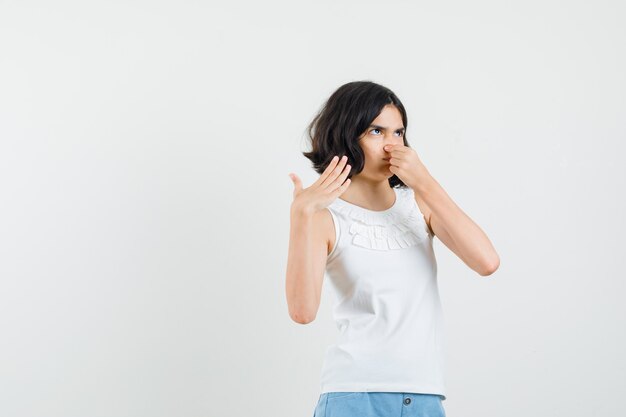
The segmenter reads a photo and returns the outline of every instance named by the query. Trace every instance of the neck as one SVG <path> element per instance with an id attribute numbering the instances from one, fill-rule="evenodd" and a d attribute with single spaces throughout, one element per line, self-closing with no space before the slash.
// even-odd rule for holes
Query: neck
<path id="1" fill-rule="evenodd" d="M 372 181 L 354 176 L 351 180 L 350 187 L 342 194 L 340 198 L 348 202 L 376 210 L 383 210 L 391 206 L 395 200 L 395 193 L 391 187 L 387 179 L 383 181 Z"/>

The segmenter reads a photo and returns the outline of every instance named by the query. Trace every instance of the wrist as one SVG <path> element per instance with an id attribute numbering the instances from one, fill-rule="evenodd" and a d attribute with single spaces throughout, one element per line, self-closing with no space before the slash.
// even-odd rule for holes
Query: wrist
<path id="1" fill-rule="evenodd" d="M 302 217 L 307 218 L 312 218 L 315 212 L 310 206 L 298 203 L 299 202 L 294 201 L 291 205 L 291 207 L 290 211 L 292 216 Z"/>
<path id="2" fill-rule="evenodd" d="M 429 191 L 436 182 L 434 178 L 427 171 L 419 176 L 418 180 L 411 184 L 411 188 L 416 192 L 420 194 L 423 194 Z"/>

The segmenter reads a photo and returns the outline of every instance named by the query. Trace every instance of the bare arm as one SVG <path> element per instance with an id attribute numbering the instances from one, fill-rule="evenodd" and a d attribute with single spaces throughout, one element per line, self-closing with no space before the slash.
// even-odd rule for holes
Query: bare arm
<path id="1" fill-rule="evenodd" d="M 439 184 L 430 174 L 413 148 L 400 144 L 396 145 L 388 144 L 383 147 L 389 154 L 390 171 L 400 177 L 404 183 L 414 190 L 416 200 L 432 232 L 468 266 L 482 276 L 490 275 L 499 267 L 500 259 L 489 239 L 479 226 L 462 211 Z"/>
<path id="2" fill-rule="evenodd" d="M 327 255 L 328 244 L 325 237 L 321 231 L 319 213 L 310 213 L 303 209 L 292 206 L 291 213 L 291 224 L 286 278 L 286 293 L 290 317 L 296 322 L 302 324 L 310 323 L 315 319 L 321 300 L 321 292 Z"/>
<path id="3" fill-rule="evenodd" d="M 415 198 L 428 221 L 429 226 L 436 236 L 468 266 L 482 276 L 487 276 L 496 271 L 499 266 L 500 260 L 498 255 L 486 234 L 482 230 L 473 220 L 462 211 L 433 177 L 429 175 L 419 185 L 415 191 Z"/>
<path id="4" fill-rule="evenodd" d="M 351 166 L 347 164 L 347 158 L 341 159 L 335 157 L 329 164 L 317 181 L 304 190 L 301 181 L 295 174 L 290 175 L 295 185 L 294 196 L 290 212 L 290 236 L 286 277 L 286 294 L 290 318 L 298 323 L 306 324 L 314 320 L 319 308 L 323 280 L 327 257 L 328 243 L 322 227 L 324 216 L 331 216 L 325 208 L 347 189 L 351 181 L 347 179 Z"/>

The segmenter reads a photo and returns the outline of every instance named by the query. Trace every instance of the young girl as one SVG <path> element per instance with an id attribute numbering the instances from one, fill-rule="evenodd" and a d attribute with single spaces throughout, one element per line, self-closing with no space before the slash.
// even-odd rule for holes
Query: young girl
<path id="1" fill-rule="evenodd" d="M 394 93 L 384 86 L 368 81 L 346 83 L 334 92 L 308 127 L 313 150 L 304 153 L 320 176 L 309 188 L 303 188 L 301 180 L 294 174 L 290 174 L 294 186 L 286 283 L 286 293 L 290 317 L 298 323 L 306 324 L 314 320 L 318 311 L 325 271 L 334 298 L 333 317 L 340 332 L 338 342 L 327 348 L 321 375 L 321 391 L 313 417 L 370 417 L 445 416 L 442 400 L 446 399 L 444 380 L 444 323 L 437 282 L 437 266 L 432 242 L 435 235 L 468 266 L 482 276 L 491 275 L 499 266 L 499 257 L 486 235 L 450 198 L 428 171 L 406 140 L 407 117 L 403 105 Z"/>

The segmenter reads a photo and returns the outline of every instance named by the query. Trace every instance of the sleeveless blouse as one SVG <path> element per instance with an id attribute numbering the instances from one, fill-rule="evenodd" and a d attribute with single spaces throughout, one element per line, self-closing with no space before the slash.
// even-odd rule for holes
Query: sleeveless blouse
<path id="1" fill-rule="evenodd" d="M 437 281 L 437 266 L 433 248 L 433 237 L 415 200 L 413 191 L 410 187 L 393 188 L 397 198 L 391 208 L 381 211 L 368 210 L 338 198 L 328 206 L 335 228 L 335 244 L 327 259 L 324 290 L 333 298 L 332 316 L 339 331 L 337 342 L 327 347 L 321 372 L 321 393 L 342 391 L 393 392 L 439 394 L 445 399 L 444 368 L 444 322 Z"/>

